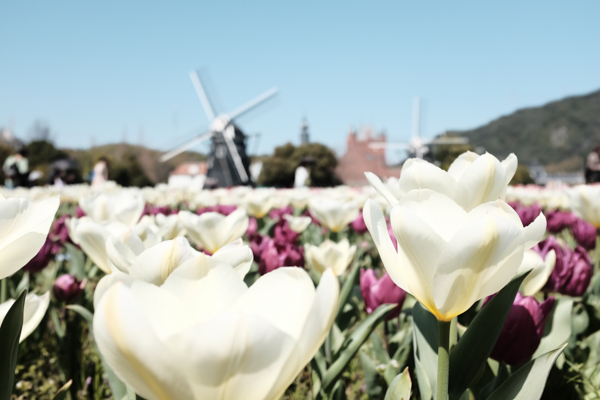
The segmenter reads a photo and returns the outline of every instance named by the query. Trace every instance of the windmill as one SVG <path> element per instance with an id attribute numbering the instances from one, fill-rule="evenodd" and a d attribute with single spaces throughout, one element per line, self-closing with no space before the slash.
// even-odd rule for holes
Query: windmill
<path id="1" fill-rule="evenodd" d="M 399 143 L 373 142 L 369 144 L 370 147 L 379 149 L 384 148 L 393 148 L 406 150 L 409 156 L 422 159 L 429 153 L 431 145 L 443 145 L 468 144 L 468 138 L 462 137 L 457 137 L 443 136 L 435 138 L 432 140 L 427 140 L 420 135 L 420 97 L 413 98 L 413 110 L 412 137 L 408 143 Z"/>
<path id="2" fill-rule="evenodd" d="M 253 184 L 250 178 L 249 167 L 250 162 L 246 152 L 246 136 L 235 123 L 235 120 L 277 94 L 278 88 L 272 88 L 229 113 L 215 114 L 196 71 L 190 71 L 190 77 L 200 100 L 205 113 L 210 123 L 209 129 L 178 147 L 165 153 L 160 157 L 160 161 L 164 162 L 209 139 L 212 140 L 208 161 L 208 168 L 205 187 L 224 187 Z"/>

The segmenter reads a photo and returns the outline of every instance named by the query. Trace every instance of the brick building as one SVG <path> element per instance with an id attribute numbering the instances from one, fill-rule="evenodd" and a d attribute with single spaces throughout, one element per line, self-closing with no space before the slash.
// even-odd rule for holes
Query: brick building
<path id="1" fill-rule="evenodd" d="M 351 186 L 358 186 L 369 185 L 363 173 L 367 171 L 373 173 L 384 180 L 390 177 L 394 177 L 398 178 L 400 175 L 400 168 L 391 168 L 387 166 L 385 156 L 385 148 L 371 148 L 369 144 L 375 142 L 386 142 L 386 136 L 382 133 L 374 135 L 371 128 L 363 128 L 358 135 L 356 131 L 351 130 L 347 139 L 347 148 L 346 152 L 338 161 L 338 165 L 336 169 L 337 174 L 344 184 Z"/>

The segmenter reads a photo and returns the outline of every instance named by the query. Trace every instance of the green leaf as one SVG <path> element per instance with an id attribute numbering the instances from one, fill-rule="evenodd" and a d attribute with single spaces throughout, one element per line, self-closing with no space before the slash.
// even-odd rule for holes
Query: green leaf
<path id="1" fill-rule="evenodd" d="M 416 375 L 418 384 L 422 394 L 423 399 L 427 399 L 428 387 L 429 391 L 436 388 L 437 382 L 437 368 L 438 358 L 437 354 L 438 344 L 438 323 L 436 318 L 418 303 L 412 308 L 413 320 L 413 340 L 414 346 L 413 350 L 415 360 L 419 360 L 416 366 Z"/>
<path id="2" fill-rule="evenodd" d="M 107 363 L 94 342 L 95 349 L 100 358 L 104 371 L 107 376 L 111 390 L 115 399 L 120 399 L 127 398 L 127 387 L 116 375 Z M 80 305 L 67 305 L 66 308 L 75 312 L 81 316 L 87 322 L 90 332 L 93 332 L 93 314 L 86 308 Z"/>
<path id="3" fill-rule="evenodd" d="M 569 297 L 560 297 L 557 301 L 551 314 L 547 320 L 545 332 L 549 332 L 542 339 L 538 348 L 532 357 L 535 358 L 554 349 L 567 342 L 571 335 L 571 331 L 572 327 L 571 322 L 571 318 L 573 306 L 573 299 Z"/>
<path id="4" fill-rule="evenodd" d="M 26 289 L 11 306 L 0 327 L 0 400 L 10 400 L 14 385 L 14 378 L 16 363 L 17 363 L 19 342 L 23 323 L 24 304 L 27 292 Z"/>
<path id="5" fill-rule="evenodd" d="M 345 369 L 351 360 L 375 328 L 387 315 L 397 305 L 391 304 L 384 304 L 379 307 L 362 322 L 351 334 L 343 345 L 338 357 L 325 374 L 322 381 L 322 387 L 325 392 L 328 393 Z"/>
<path id="6" fill-rule="evenodd" d="M 358 280 L 360 269 L 360 255 L 361 250 L 360 250 L 356 257 L 350 272 L 346 278 L 341 291 L 340 290 L 339 306 L 337 315 L 340 316 L 346 304 L 354 286 Z"/>
<path id="7" fill-rule="evenodd" d="M 82 316 L 89 326 L 90 331 L 93 331 L 93 315 L 89 310 L 84 307 L 80 305 L 67 305 L 66 308 L 71 310 Z"/>
<path id="8" fill-rule="evenodd" d="M 542 355 L 530 361 L 513 374 L 496 390 L 491 394 L 488 400 L 539 400 L 542 395 L 547 377 L 555 361 L 566 346 L 565 344 L 558 348 Z"/>
<path id="9" fill-rule="evenodd" d="M 25 271 L 22 278 L 17 286 L 15 290 L 15 294 L 14 295 L 21 293 L 28 288 L 30 280 L 30 276 L 28 271 Z"/>
<path id="10" fill-rule="evenodd" d="M 365 382 L 367 389 L 367 393 L 370 399 L 380 399 L 383 393 L 383 389 L 381 385 L 380 376 L 376 369 L 376 367 L 372 360 L 368 355 L 363 352 L 359 352 L 359 356 L 364 374 L 365 378 Z"/>
<path id="11" fill-rule="evenodd" d="M 451 398 L 459 398 L 476 380 L 485 366 L 487 360 L 490 355 L 499 336 L 505 320 L 513 304 L 514 299 L 521 284 L 530 271 L 518 275 L 510 282 L 480 310 L 456 345 L 450 353 L 449 392 Z"/>
<path id="12" fill-rule="evenodd" d="M 52 320 L 55 330 L 56 334 L 57 333 L 58 337 L 62 339 L 65 335 L 65 329 L 66 329 L 63 322 L 61 321 L 57 311 L 56 308 L 52 307 L 50 311 L 51 320 Z"/>
<path id="13" fill-rule="evenodd" d="M 59 389 L 53 398 L 53 400 L 62 400 L 66 399 L 67 393 L 73 382 L 71 378 L 65 385 L 64 385 Z"/>
<path id="14" fill-rule="evenodd" d="M 406 367 L 404 371 L 395 378 L 390 385 L 386 393 L 384 400 L 410 400 L 410 396 L 412 384 L 411 379 L 409 373 L 408 367 Z"/>

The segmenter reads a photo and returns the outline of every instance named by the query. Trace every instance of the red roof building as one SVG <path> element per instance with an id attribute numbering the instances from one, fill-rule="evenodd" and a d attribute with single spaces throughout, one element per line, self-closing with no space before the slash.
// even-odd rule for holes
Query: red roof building
<path id="1" fill-rule="evenodd" d="M 382 133 L 375 136 L 370 128 L 365 128 L 359 135 L 354 131 L 350 131 L 347 140 L 347 151 L 338 161 L 336 172 L 339 178 L 348 186 L 361 186 L 368 185 L 364 172 L 371 172 L 384 180 L 390 177 L 399 177 L 401 168 L 391 168 L 387 166 L 385 156 L 385 148 L 373 148 L 369 146 L 370 143 L 386 141 L 386 136 Z"/>

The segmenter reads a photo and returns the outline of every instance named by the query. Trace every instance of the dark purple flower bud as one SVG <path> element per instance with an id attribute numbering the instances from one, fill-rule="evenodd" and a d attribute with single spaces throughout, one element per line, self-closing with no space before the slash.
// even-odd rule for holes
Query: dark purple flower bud
<path id="1" fill-rule="evenodd" d="M 282 219 L 284 215 L 293 215 L 293 210 L 292 208 L 289 204 L 288 206 L 277 209 L 272 209 L 269 213 L 269 218 L 277 220 Z"/>
<path id="2" fill-rule="evenodd" d="M 572 253 L 571 251 L 568 267 L 570 274 L 569 278 L 560 289 L 559 292 L 570 296 L 578 297 L 583 295 L 587 289 L 591 281 L 593 273 L 593 264 L 588 254 L 584 248 L 578 245 Z"/>
<path id="3" fill-rule="evenodd" d="M 256 218 L 250 216 L 248 226 L 246 233 L 246 236 L 249 237 L 249 238 L 254 236 L 257 232 L 258 226 Z"/>
<path id="4" fill-rule="evenodd" d="M 86 280 L 79 282 L 73 275 L 65 274 L 58 277 L 55 282 L 53 288 L 53 292 L 55 297 L 59 300 L 65 301 L 69 301 L 74 299 L 80 296 L 84 289 Z"/>
<path id="5" fill-rule="evenodd" d="M 545 260 L 546 256 L 550 250 L 554 250 L 556 255 L 556 261 L 555 266 L 543 289 L 545 292 L 559 292 L 561 288 L 569 278 L 570 274 L 570 271 L 568 267 L 568 262 L 570 258 L 571 249 L 567 247 L 562 247 L 555 238 L 554 236 L 550 236 L 531 249 L 535 251 Z"/>
<path id="6" fill-rule="evenodd" d="M 570 212 L 566 212 L 559 210 L 554 210 L 550 211 L 546 211 L 545 214 L 547 222 L 547 230 L 551 233 L 558 233 L 570 225 L 576 218 L 574 214 Z"/>
<path id="7" fill-rule="evenodd" d="M 39 251 L 23 268 L 25 271 L 34 272 L 38 272 L 44 269 L 54 257 L 57 252 L 57 247 L 55 243 L 48 236 L 45 242 Z M 58 251 L 60 251 L 60 247 L 58 247 Z"/>
<path id="8" fill-rule="evenodd" d="M 230 214 L 237 209 L 237 206 L 233 205 L 219 205 L 215 206 L 210 206 L 202 208 L 197 210 L 197 215 L 201 215 L 208 212 L 214 212 L 222 214 L 226 216 Z"/>
<path id="9" fill-rule="evenodd" d="M 364 220 L 362 211 L 361 211 L 357 218 L 351 223 L 351 226 L 354 231 L 359 234 L 365 233 L 367 230 L 366 224 Z"/>
<path id="10" fill-rule="evenodd" d="M 504 323 L 499 337 L 491 354 L 491 358 L 499 361 L 503 361 L 510 365 L 520 365 L 528 361 L 537 349 L 543 336 L 546 321 L 555 303 L 555 299 L 550 297 L 540 304 L 534 297 L 524 297 L 518 292 L 511 309 Z M 492 297 L 487 297 L 486 302 Z"/>
<path id="11" fill-rule="evenodd" d="M 584 220 L 577 218 L 576 217 L 570 225 L 572 232 L 577 243 L 586 249 L 591 250 L 595 249 L 596 245 L 597 230 L 595 226 Z"/>
<path id="12" fill-rule="evenodd" d="M 164 214 L 162 215 L 168 216 L 174 214 L 176 214 L 180 211 L 177 209 L 171 209 L 170 207 L 166 206 L 151 206 L 150 208 L 149 206 L 148 214 L 151 215 Z"/>
<path id="13" fill-rule="evenodd" d="M 54 222 L 53 227 L 51 233 L 51 237 L 59 243 L 57 244 L 61 244 L 65 242 L 73 243 L 70 238 L 67 226 L 67 219 L 71 218 L 71 216 L 66 214 L 59 218 Z"/>
<path id="14" fill-rule="evenodd" d="M 392 310 L 388 317 L 390 319 L 398 316 L 401 310 L 404 301 L 406 297 L 406 292 L 395 284 L 386 272 L 381 278 L 377 278 L 374 270 L 370 269 L 362 269 L 360 277 L 360 287 L 362 296 L 365 303 L 367 313 L 371 314 L 374 311 L 382 304 L 398 304 L 398 306 Z"/>
<path id="15" fill-rule="evenodd" d="M 536 203 L 529 206 L 520 205 L 515 209 L 524 226 L 528 226 L 538 217 L 542 210 L 540 206 Z"/>
<path id="16" fill-rule="evenodd" d="M 81 208 L 82 207 L 77 206 L 76 211 L 76 218 L 81 218 L 87 215 L 86 214 Z"/>

